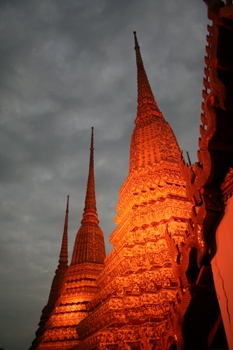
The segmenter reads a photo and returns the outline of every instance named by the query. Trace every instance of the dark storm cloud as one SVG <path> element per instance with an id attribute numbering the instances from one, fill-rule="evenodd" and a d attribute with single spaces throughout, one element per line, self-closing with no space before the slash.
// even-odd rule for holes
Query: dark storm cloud
<path id="1" fill-rule="evenodd" d="M 74 239 L 81 220 L 87 180 L 91 126 L 95 126 L 95 165 L 97 204 L 101 227 L 105 233 L 107 250 L 111 249 L 108 238 L 115 226 L 113 221 L 119 190 L 128 173 L 129 147 L 136 111 L 136 69 L 132 31 L 137 30 L 145 67 L 158 105 L 173 128 L 182 149 L 190 151 L 192 160 L 196 159 L 196 154 L 201 97 L 206 27 L 206 9 L 202 1 L 168 0 L 163 2 L 130 0 L 107 1 L 39 0 L 1 0 L 0 7 L 0 158 L 1 165 L 0 184 L 1 242 L 0 246 L 1 302 L 0 316 L 1 320 L 0 346 L 8 350 L 25 350 L 30 346 L 43 307 L 47 300 L 52 279 L 58 259 L 65 212 L 66 196 L 70 194 L 69 248 L 71 256 Z"/>

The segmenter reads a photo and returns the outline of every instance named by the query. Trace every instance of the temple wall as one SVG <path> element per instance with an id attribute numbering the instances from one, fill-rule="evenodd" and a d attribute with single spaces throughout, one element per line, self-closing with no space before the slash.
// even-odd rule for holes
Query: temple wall
<path id="1" fill-rule="evenodd" d="M 214 279 L 215 286 L 223 321 L 227 338 L 229 349 L 232 350 L 233 348 L 233 279 L 233 196 L 228 201 L 225 210 L 225 214 L 217 229 L 216 234 L 216 253 L 213 258 L 211 262 Z"/>

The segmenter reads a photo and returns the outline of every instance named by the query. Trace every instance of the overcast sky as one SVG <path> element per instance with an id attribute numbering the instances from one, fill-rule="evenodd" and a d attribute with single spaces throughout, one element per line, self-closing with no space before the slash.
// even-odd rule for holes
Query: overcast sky
<path id="1" fill-rule="evenodd" d="M 75 237 L 81 221 L 87 179 L 91 126 L 95 127 L 95 170 L 97 206 L 101 227 L 105 234 L 107 253 L 112 249 L 107 240 L 114 228 L 115 207 L 118 199 L 118 190 L 127 176 L 129 156 L 129 145 L 136 115 L 136 72 L 133 31 L 136 30 L 146 71 L 157 102 L 166 120 L 171 124 L 182 150 L 189 151 L 193 163 L 196 159 L 200 119 L 202 82 L 204 63 L 207 10 L 202 0 L 59 0 L 0 0 L 0 159 L 1 163 L 0 180 L 1 207 L 0 278 L 0 346 L 7 350 L 27 350 L 32 342 L 43 307 L 46 303 L 59 254 L 66 204 L 66 196 L 70 194 L 69 251 L 70 257 Z"/>

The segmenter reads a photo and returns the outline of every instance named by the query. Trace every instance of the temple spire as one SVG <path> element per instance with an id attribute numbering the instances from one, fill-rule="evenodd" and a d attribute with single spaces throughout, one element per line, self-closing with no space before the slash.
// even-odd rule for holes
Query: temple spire
<path id="1" fill-rule="evenodd" d="M 137 110 L 137 116 L 135 122 L 135 126 L 131 140 L 130 153 L 130 160 L 129 173 L 140 170 L 149 166 L 154 166 L 155 163 L 158 163 L 162 160 L 167 160 L 170 162 L 177 162 L 180 157 L 180 150 L 173 132 L 169 124 L 165 120 L 157 105 L 146 73 L 144 67 L 141 55 L 140 48 L 135 31 L 134 33 L 135 47 L 136 57 L 137 77 L 138 103 Z"/>
<path id="2" fill-rule="evenodd" d="M 137 113 L 137 117 L 135 122 L 136 124 L 146 117 L 150 115 L 158 116 L 161 117 L 162 115 L 155 101 L 153 93 L 151 88 L 149 82 L 144 66 L 143 61 L 141 56 L 140 47 L 137 38 L 136 33 L 134 30 L 135 50 L 136 54 L 137 76 L 138 101 Z"/>
<path id="3" fill-rule="evenodd" d="M 77 233 L 72 257 L 71 265 L 88 262 L 98 263 L 103 263 L 106 255 L 105 251 L 104 238 L 103 233 L 99 226 L 99 222 L 98 217 L 96 206 L 95 185 L 94 174 L 94 129 L 92 126 L 91 138 L 89 168 L 84 210 L 80 228 Z"/>
<path id="4" fill-rule="evenodd" d="M 69 196 L 67 196 L 66 212 L 65 217 L 63 235 L 61 249 L 59 259 L 59 263 L 58 268 L 62 266 L 67 267 L 68 265 L 68 223 L 69 205 Z"/>
<path id="5" fill-rule="evenodd" d="M 33 350 L 37 349 L 38 343 L 40 337 L 44 332 L 46 323 L 50 316 L 60 295 L 61 288 L 65 277 L 65 275 L 68 269 L 68 224 L 69 202 L 69 196 L 67 196 L 66 211 L 64 223 L 64 227 L 61 247 L 59 259 L 58 264 L 52 283 L 49 296 L 48 301 L 44 308 L 43 307 L 42 313 L 39 324 L 39 327 L 36 332 L 36 337 L 33 342 L 29 350 Z"/>
<path id="6" fill-rule="evenodd" d="M 97 223 L 99 222 L 96 207 L 95 185 L 94 176 L 94 129 L 92 126 L 91 137 L 90 153 L 89 170 L 88 177 L 86 194 L 84 210 L 83 216 L 82 223 L 89 220 L 93 221 L 93 220 Z"/>

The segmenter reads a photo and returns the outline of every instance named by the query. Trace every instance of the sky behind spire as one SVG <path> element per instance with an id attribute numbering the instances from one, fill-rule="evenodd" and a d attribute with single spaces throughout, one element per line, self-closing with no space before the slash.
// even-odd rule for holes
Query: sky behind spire
<path id="1" fill-rule="evenodd" d="M 171 0 L 156 2 L 152 0 L 139 1 L 127 0 L 110 1 L 36 0 L 6 0 L 1 2 L 0 21 L 1 25 L 0 32 L 1 49 L 0 62 L 0 154 L 1 232 L 0 251 L 1 269 L 0 346 L 7 350 L 26 350 L 33 340 L 42 309 L 47 302 L 50 288 L 59 257 L 64 221 L 64 201 L 70 193 L 69 224 L 69 263 L 71 257 L 75 236 L 81 222 L 85 197 L 89 157 L 90 127 L 95 126 L 95 174 L 96 196 L 100 226 L 104 232 L 107 251 L 112 250 L 107 240 L 114 228 L 115 207 L 118 199 L 118 192 L 128 173 L 130 139 L 134 126 L 137 109 L 137 77 L 134 48 L 133 31 L 137 32 L 144 64 L 152 90 L 159 108 L 174 130 L 181 149 L 189 151 L 192 163 L 196 158 L 200 120 L 202 83 L 204 63 L 207 10 L 203 1 Z"/>

